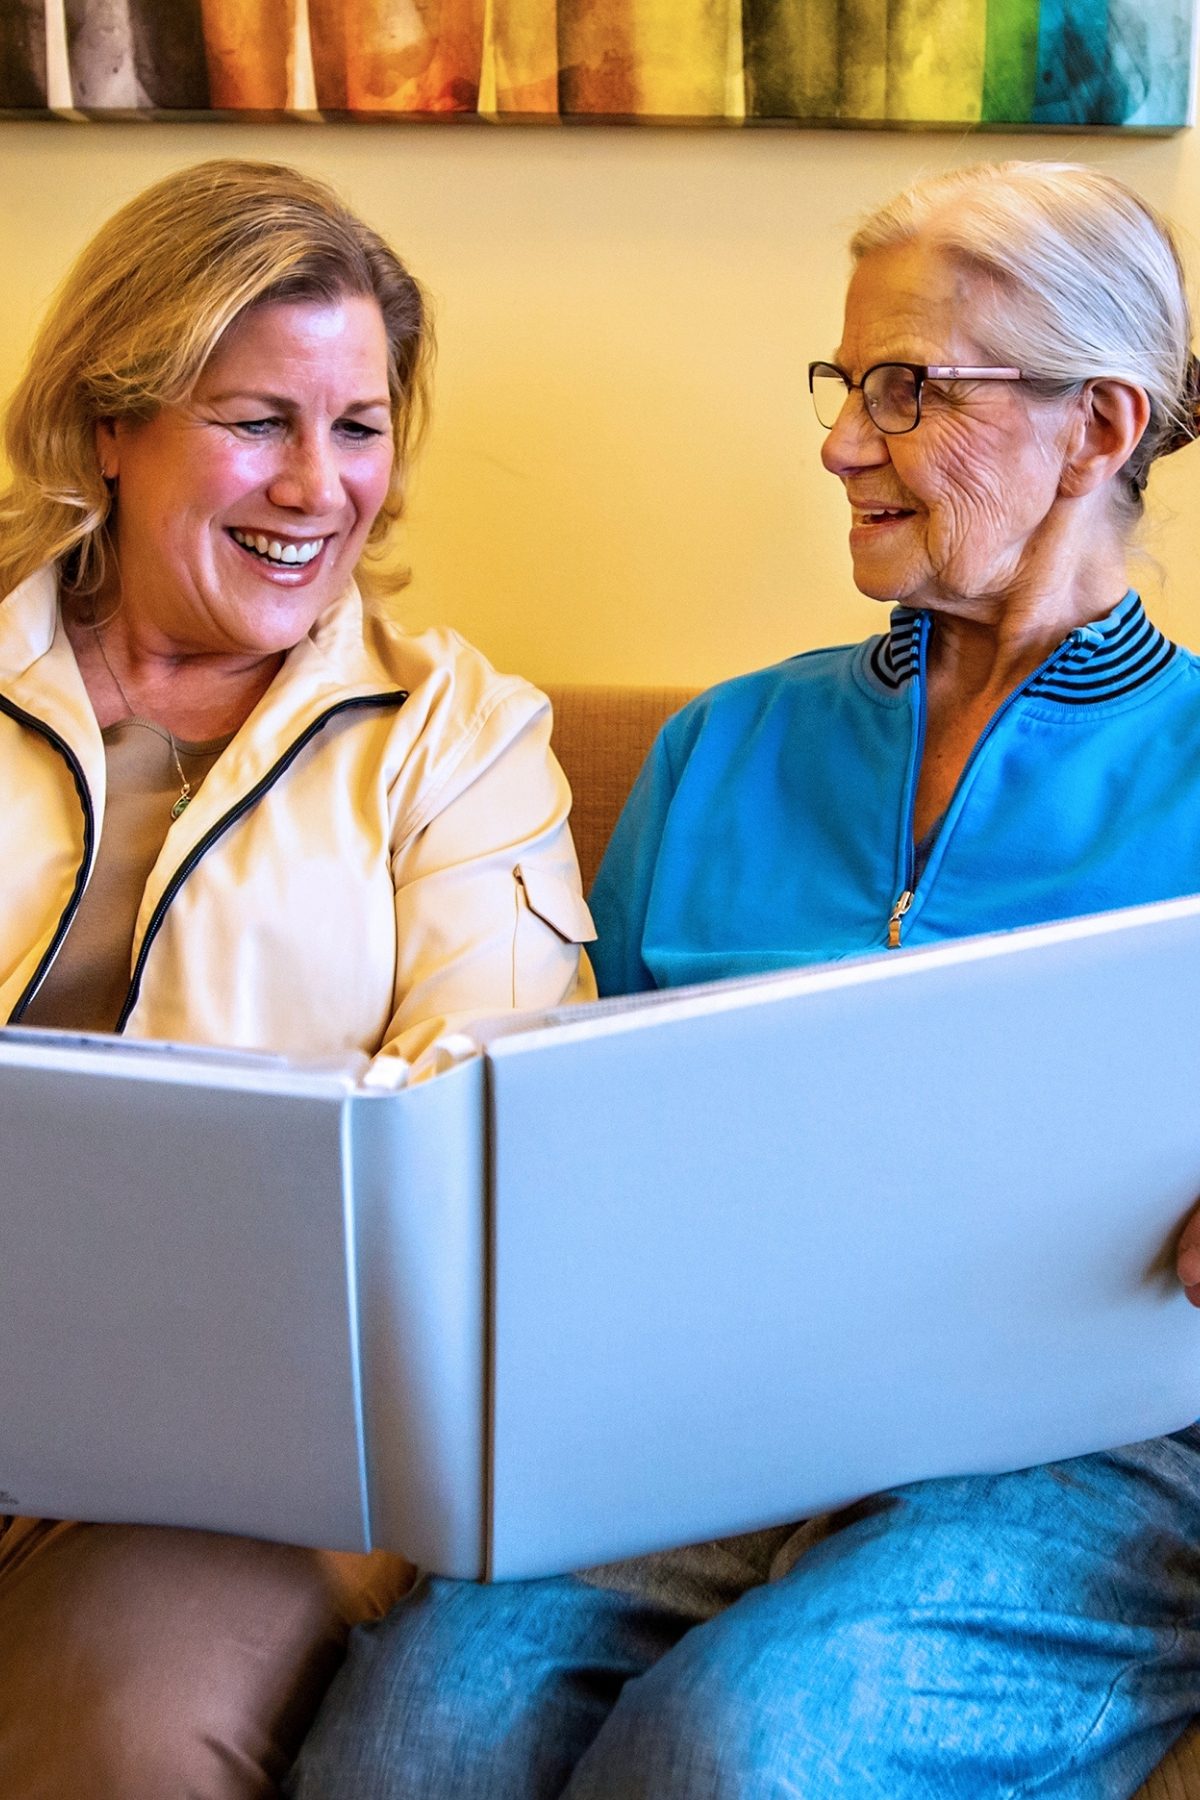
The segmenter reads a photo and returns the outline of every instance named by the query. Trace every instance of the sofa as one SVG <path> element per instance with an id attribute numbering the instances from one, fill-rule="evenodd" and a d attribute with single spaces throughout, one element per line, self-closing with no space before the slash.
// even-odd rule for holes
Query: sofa
<path id="1" fill-rule="evenodd" d="M 554 747 L 575 795 L 572 822 L 586 890 L 590 885 L 618 813 L 660 725 L 690 698 L 692 690 L 674 687 L 630 688 L 580 685 L 546 687 L 554 709 Z M 1134 1800 L 1200 1800 L 1200 1720 L 1188 1730 L 1139 1791 Z"/>

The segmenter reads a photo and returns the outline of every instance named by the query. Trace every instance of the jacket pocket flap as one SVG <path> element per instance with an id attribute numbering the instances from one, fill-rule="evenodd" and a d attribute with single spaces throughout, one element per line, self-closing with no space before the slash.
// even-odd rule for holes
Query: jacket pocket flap
<path id="1" fill-rule="evenodd" d="M 559 874 L 534 866 L 518 865 L 514 871 L 515 877 L 523 889 L 529 909 L 568 943 L 586 943 L 596 940 L 597 933 L 588 907 L 577 887 Z"/>

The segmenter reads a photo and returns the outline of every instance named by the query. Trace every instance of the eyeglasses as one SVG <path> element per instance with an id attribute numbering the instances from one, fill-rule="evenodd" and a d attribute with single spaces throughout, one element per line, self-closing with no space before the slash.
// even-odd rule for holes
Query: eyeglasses
<path id="1" fill-rule="evenodd" d="M 819 361 L 809 364 L 808 382 L 818 420 L 825 429 L 833 428 L 851 391 L 861 390 L 865 409 L 872 423 L 884 434 L 897 435 L 912 431 L 921 420 L 921 392 L 927 380 L 943 381 L 964 380 L 1021 381 L 1023 371 L 1010 367 L 979 367 L 922 365 L 889 361 L 875 365 L 865 372 L 860 382 L 855 382 L 835 364 Z"/>

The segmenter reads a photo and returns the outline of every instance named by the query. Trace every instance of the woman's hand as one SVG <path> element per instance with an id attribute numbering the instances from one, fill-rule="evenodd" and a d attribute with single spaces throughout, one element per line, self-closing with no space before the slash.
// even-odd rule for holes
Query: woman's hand
<path id="1" fill-rule="evenodd" d="M 1200 1309 L 1200 1205 L 1196 1206 L 1184 1225 L 1178 1244 L 1176 1256 L 1176 1272 L 1190 1302 Z"/>

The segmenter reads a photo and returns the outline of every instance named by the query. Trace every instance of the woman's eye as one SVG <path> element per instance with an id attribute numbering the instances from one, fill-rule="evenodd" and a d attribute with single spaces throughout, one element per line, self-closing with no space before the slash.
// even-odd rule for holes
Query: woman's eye
<path id="1" fill-rule="evenodd" d="M 254 438 L 267 436 L 282 423 L 278 418 L 259 418 L 230 421 L 232 429 L 244 435 Z"/>
<path id="2" fill-rule="evenodd" d="M 367 442 L 382 435 L 381 431 L 358 420 L 344 419 L 338 422 L 338 430 L 345 436 L 356 442 Z"/>

